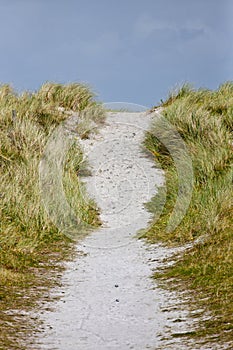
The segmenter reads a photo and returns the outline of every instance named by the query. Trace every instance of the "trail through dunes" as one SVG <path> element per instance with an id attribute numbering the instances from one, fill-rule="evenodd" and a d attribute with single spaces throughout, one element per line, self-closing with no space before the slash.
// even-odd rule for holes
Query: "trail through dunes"
<path id="1" fill-rule="evenodd" d="M 52 305 L 53 311 L 44 311 L 41 315 L 45 328 L 37 339 L 37 344 L 41 349 L 52 350 L 98 350 L 117 349 L 122 350 L 133 349 L 137 350 L 152 349 L 198 349 L 198 344 L 188 343 L 173 334 L 194 331 L 194 322 L 184 305 L 184 300 L 174 292 L 161 289 L 151 277 L 154 270 L 158 270 L 163 264 L 163 260 L 175 251 L 158 245 L 151 246 L 135 238 L 138 229 L 146 228 L 152 218 L 143 206 L 156 194 L 157 189 L 163 182 L 163 175 L 161 170 L 155 166 L 153 159 L 141 147 L 145 132 L 149 127 L 152 116 L 146 113 L 109 112 L 106 122 L 98 134 L 86 140 L 82 140 L 82 146 L 88 158 L 92 175 L 84 178 L 88 192 L 95 200 L 101 211 L 102 227 L 83 239 L 77 245 L 77 251 L 82 251 L 74 261 L 66 263 L 66 270 L 62 279 L 62 286 L 51 292 L 59 298 Z"/>

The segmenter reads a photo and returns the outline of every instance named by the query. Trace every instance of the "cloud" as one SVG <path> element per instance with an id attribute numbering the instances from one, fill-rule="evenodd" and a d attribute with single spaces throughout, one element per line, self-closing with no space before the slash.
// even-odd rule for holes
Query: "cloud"
<path id="1" fill-rule="evenodd" d="M 174 29 L 173 28 L 168 22 L 157 19 L 157 20 L 148 15 L 141 15 L 143 16 L 139 17 L 134 26 L 134 32 L 135 36 L 139 39 L 145 39 L 149 37 L 157 31 Z"/>
<path id="2" fill-rule="evenodd" d="M 176 37 L 178 39 L 191 40 L 197 37 L 205 35 L 209 31 L 208 27 L 200 22 L 196 21 L 187 21 L 183 22 L 178 20 L 177 22 L 173 21 L 163 20 L 155 18 L 148 14 L 144 14 L 138 18 L 134 25 L 133 31 L 134 35 L 138 40 L 142 40 L 151 39 L 156 36 L 160 35 L 164 35 L 165 33 L 172 38 Z"/>

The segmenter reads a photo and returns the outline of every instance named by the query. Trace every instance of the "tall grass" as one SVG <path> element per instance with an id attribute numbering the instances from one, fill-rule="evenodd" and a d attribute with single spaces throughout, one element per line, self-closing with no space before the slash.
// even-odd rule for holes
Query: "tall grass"
<path id="1" fill-rule="evenodd" d="M 68 117 L 69 113 L 80 112 L 82 116 L 82 120 L 88 123 L 102 121 L 104 117 L 103 108 L 94 101 L 94 95 L 86 85 L 76 84 L 63 85 L 52 83 L 47 83 L 34 93 L 26 92 L 19 95 L 8 85 L 1 85 L 0 90 L 0 174 L 1 178 L 0 189 L 1 202 L 0 209 L 0 301 L 9 300 L 8 296 L 12 291 L 12 286 L 21 285 L 30 275 L 31 268 L 38 266 L 47 259 L 45 252 L 52 252 L 57 250 L 59 246 L 68 246 L 69 240 L 54 225 L 47 215 L 41 202 L 39 184 L 39 163 L 45 148 L 48 138 L 54 129 L 58 125 Z M 77 175 L 82 161 L 82 154 L 80 148 L 75 143 L 69 152 L 63 177 L 64 187 L 68 198 L 77 216 L 84 217 L 87 223 L 94 225 L 99 225 L 98 212 L 93 203 L 82 195 L 80 180 Z M 95 113 L 81 112 L 89 108 Z M 82 137 L 82 130 L 78 128 L 78 131 Z M 84 118 L 88 115 L 88 122 Z"/>
<path id="2" fill-rule="evenodd" d="M 162 114 L 177 130 L 185 141 L 192 159 L 195 177 L 192 200 L 188 212 L 181 223 L 173 232 L 167 233 L 165 229 L 177 197 L 177 174 L 172 160 L 166 149 L 153 135 L 153 125 L 151 132 L 147 134 L 145 144 L 150 151 L 157 155 L 166 175 L 167 202 L 159 220 L 151 226 L 144 236 L 153 242 L 160 240 L 174 244 L 182 244 L 186 242 L 196 242 L 172 267 L 164 271 L 161 275 L 173 278 L 177 281 L 182 281 L 182 285 L 188 287 L 194 291 L 193 304 L 194 308 L 201 304 L 207 310 L 212 312 L 212 317 L 202 325 L 198 334 L 214 334 L 228 341 L 232 337 L 233 321 L 233 201 L 233 189 L 232 185 L 233 171 L 233 82 L 227 82 L 219 87 L 217 91 L 212 91 L 201 89 L 195 90 L 186 85 L 179 91 L 172 93 L 162 105 Z M 152 211 L 156 209 L 156 197 L 148 206 Z"/>

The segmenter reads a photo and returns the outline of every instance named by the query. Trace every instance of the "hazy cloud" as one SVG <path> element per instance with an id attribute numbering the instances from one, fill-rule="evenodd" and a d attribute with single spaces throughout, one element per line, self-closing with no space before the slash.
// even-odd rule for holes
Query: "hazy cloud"
<path id="1" fill-rule="evenodd" d="M 163 32 L 167 32 L 172 37 L 177 36 L 175 37 L 187 40 L 191 40 L 196 37 L 204 35 L 210 30 L 205 24 L 189 21 L 185 22 L 181 21 L 177 22 L 173 22 L 166 20 L 162 20 L 158 18 L 155 18 L 150 15 L 146 14 L 140 16 L 136 22 L 134 26 L 134 34 L 136 38 L 141 39 L 147 39 L 157 35 L 161 35 Z"/>

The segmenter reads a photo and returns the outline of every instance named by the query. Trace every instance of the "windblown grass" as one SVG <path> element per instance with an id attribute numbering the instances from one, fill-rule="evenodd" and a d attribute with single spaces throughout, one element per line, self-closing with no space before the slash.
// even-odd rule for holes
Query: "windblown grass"
<path id="1" fill-rule="evenodd" d="M 19 96 L 9 85 L 1 85 L 0 90 L 0 173 L 1 177 L 0 192 L 0 310 L 9 307 L 17 294 L 17 286 L 22 287 L 36 279 L 36 268 L 47 263 L 54 253 L 62 255 L 69 247 L 70 241 L 50 220 L 41 202 L 39 184 L 39 164 L 48 139 L 55 127 L 69 117 L 70 113 L 80 112 L 80 128 L 78 132 L 82 138 L 82 123 L 89 124 L 103 122 L 104 114 L 102 107 L 93 100 L 94 96 L 88 87 L 78 84 L 63 85 L 52 83 L 47 83 L 38 91 L 34 93 L 26 92 Z M 89 199 L 84 197 L 78 174 L 83 157 L 80 148 L 74 144 L 69 150 L 63 176 L 63 182 L 68 200 L 77 216 L 84 219 L 89 224 L 96 226 L 100 224 L 98 217 L 98 211 L 94 204 Z M 94 113 L 83 112 L 89 109 Z"/>
<path id="2" fill-rule="evenodd" d="M 180 225 L 172 232 L 166 233 L 166 225 L 176 200 L 177 192 L 177 174 L 172 160 L 167 150 L 153 135 L 153 126 L 145 141 L 146 146 L 152 153 L 157 155 L 166 175 L 167 201 L 160 219 L 151 226 L 144 236 L 153 242 L 160 240 L 174 244 L 183 244 L 187 242 L 196 242 L 172 267 L 165 270 L 160 276 L 171 277 L 194 290 L 193 307 L 202 304 L 206 311 L 211 311 L 212 318 L 204 323 L 197 334 L 202 335 L 216 334 L 224 340 L 232 340 L 233 318 L 233 190 L 232 184 L 233 169 L 233 82 L 227 82 L 219 87 L 218 91 L 212 91 L 200 89 L 196 91 L 188 85 L 171 94 L 163 104 L 162 114 L 177 130 L 187 145 L 193 164 L 195 177 L 192 200 L 189 209 Z M 147 205 L 151 211 L 156 210 L 156 197 Z"/>

